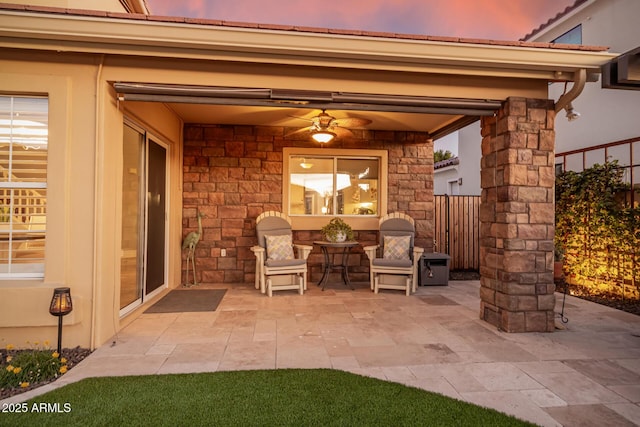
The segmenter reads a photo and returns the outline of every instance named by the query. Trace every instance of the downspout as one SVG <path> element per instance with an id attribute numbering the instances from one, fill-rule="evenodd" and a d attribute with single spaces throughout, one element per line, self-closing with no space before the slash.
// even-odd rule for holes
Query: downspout
<path id="1" fill-rule="evenodd" d="M 586 83 L 587 79 L 587 74 L 586 69 L 580 69 L 574 73 L 575 76 L 574 83 L 570 90 L 562 95 L 558 100 L 555 105 L 555 112 L 557 113 L 566 107 L 570 106 L 571 102 L 577 98 L 581 93 Z"/>
<path id="2" fill-rule="evenodd" d="M 99 182 L 98 175 L 100 156 L 100 152 L 99 148 L 100 144 L 99 140 L 102 121 L 100 112 L 101 110 L 100 84 L 104 60 L 104 54 L 102 54 L 98 66 L 95 85 L 95 134 L 94 175 L 95 173 L 94 186 L 94 202 L 93 247 L 93 266 L 92 289 L 91 319 L 90 342 L 90 349 L 95 351 L 95 330 L 96 324 L 97 290 L 98 274 L 97 267 L 98 251 L 97 247 L 98 239 L 98 217 L 100 210 L 100 203 L 98 199 Z"/>

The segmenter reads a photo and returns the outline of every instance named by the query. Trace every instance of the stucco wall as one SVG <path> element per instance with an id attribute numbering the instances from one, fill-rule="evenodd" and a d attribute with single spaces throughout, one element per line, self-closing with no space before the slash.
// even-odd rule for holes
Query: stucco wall
<path id="1" fill-rule="evenodd" d="M 71 288 L 74 306 L 73 312 L 65 317 L 64 343 L 89 346 L 90 337 L 93 272 L 95 182 L 94 178 L 95 160 L 94 144 L 95 136 L 95 72 L 98 66 L 92 59 L 71 55 L 65 57 L 73 66 L 60 62 L 51 62 L 50 56 L 41 54 L 24 55 L 7 53 L 0 62 L 0 92 L 30 95 L 47 95 L 49 100 L 49 134 L 47 184 L 47 228 L 45 252 L 45 272 L 43 280 L 0 280 L 0 338 L 19 347 L 25 347 L 27 340 L 57 342 L 57 319 L 48 313 L 49 303 L 55 287 L 66 286 Z"/>
<path id="2" fill-rule="evenodd" d="M 310 140 L 291 141 L 284 138 L 285 129 L 281 127 L 263 127 L 220 125 L 216 126 L 186 125 L 185 130 L 184 159 L 184 185 L 183 236 L 197 229 L 196 210 L 202 211 L 206 216 L 203 220 L 203 236 L 197 248 L 197 273 L 200 281 L 211 283 L 253 283 L 256 259 L 249 248 L 257 243 L 255 235 L 255 218 L 265 210 L 282 211 L 282 194 L 283 146 L 311 146 Z M 369 149 L 383 149 L 388 151 L 388 212 L 404 211 L 416 220 L 417 244 L 431 252 L 433 239 L 433 145 L 426 134 L 384 131 L 361 133 L 357 138 L 332 143 L 330 148 Z M 368 281 L 368 260 L 359 246 L 350 259 L 352 281 Z M 313 230 L 298 230 L 294 232 L 294 241 L 308 244 L 321 239 L 320 228 L 328 221 L 322 218 Z M 321 253 L 316 247 L 309 258 L 312 282 L 320 278 Z M 356 230 L 356 238 L 362 245 L 375 244 L 377 236 L 376 230 Z M 220 256 L 224 247 L 227 256 Z"/>
<path id="3" fill-rule="evenodd" d="M 569 122 L 565 117 L 565 111 L 559 112 L 555 125 L 556 135 L 556 153 L 564 152 L 632 138 L 640 137 L 640 123 L 637 119 L 640 102 L 640 91 L 608 89 L 603 89 L 599 83 L 587 84 L 581 94 L 572 104 L 581 117 L 577 120 Z M 589 5 L 567 19 L 553 25 L 546 31 L 530 39 L 534 41 L 549 42 L 578 25 L 582 25 L 582 43 L 588 45 L 598 45 L 609 46 L 611 52 L 622 53 L 640 46 L 640 27 L 637 22 L 637 18 L 640 14 L 640 3 L 636 0 L 599 0 Z M 557 101 L 565 90 L 565 84 L 556 83 L 549 86 L 549 98 Z M 627 155 L 619 159 L 623 163 L 630 161 Z M 603 163 L 604 159 L 598 159 L 598 163 Z"/>
<path id="4" fill-rule="evenodd" d="M 127 70 L 110 68 L 102 63 L 99 56 L 91 57 L 62 53 L 53 60 L 50 54 L 33 54 L 7 53 L 0 62 L 0 92 L 28 95 L 47 95 L 49 100 L 49 138 L 47 176 L 47 225 L 45 255 L 45 272 L 43 280 L 0 280 L 0 340 L 0 345 L 12 344 L 18 347 L 28 346 L 27 342 L 55 342 L 57 338 L 57 319 L 49 314 L 48 307 L 54 287 L 70 287 L 74 306 L 72 313 L 64 318 L 63 346 L 77 346 L 89 347 L 102 344 L 119 329 L 119 280 L 122 156 L 122 133 L 124 116 L 128 117 L 144 127 L 169 146 L 169 207 L 168 286 L 173 287 L 180 285 L 180 267 L 182 155 L 181 144 L 183 122 L 167 107 L 158 103 L 119 105 L 108 81 L 122 79 Z"/>

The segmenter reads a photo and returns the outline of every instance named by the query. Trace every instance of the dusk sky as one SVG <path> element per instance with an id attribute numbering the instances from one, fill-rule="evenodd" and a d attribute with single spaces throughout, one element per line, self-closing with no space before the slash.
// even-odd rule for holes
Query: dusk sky
<path id="1" fill-rule="evenodd" d="M 320 27 L 327 28 L 380 31 L 413 34 L 508 40 L 518 40 L 572 4 L 576 0 L 318 0 L 314 1 L 288 0 L 146 0 L 153 15 L 160 15 L 202 18 L 259 23 Z"/>

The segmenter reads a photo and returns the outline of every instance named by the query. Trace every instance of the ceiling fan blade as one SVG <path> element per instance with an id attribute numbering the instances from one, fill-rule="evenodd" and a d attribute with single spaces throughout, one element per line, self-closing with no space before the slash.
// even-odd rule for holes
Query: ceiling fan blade
<path id="1" fill-rule="evenodd" d="M 301 128 L 285 134 L 285 137 L 287 137 L 298 134 L 306 132 L 308 132 L 314 127 L 312 126 L 308 126 L 310 127 Z"/>
<path id="2" fill-rule="evenodd" d="M 369 119 L 355 118 L 341 118 L 339 119 L 334 119 L 332 123 L 338 126 L 347 127 L 347 128 L 352 127 L 358 127 L 365 126 L 373 122 Z"/>
<path id="3" fill-rule="evenodd" d="M 329 130 L 337 135 L 336 136 L 340 138 L 349 137 L 353 136 L 353 134 L 349 129 L 341 127 L 333 127 Z"/>
<path id="4" fill-rule="evenodd" d="M 315 117 L 310 118 L 299 116 L 292 115 L 288 115 L 288 117 L 295 119 L 303 120 L 304 121 L 313 123 Z"/>

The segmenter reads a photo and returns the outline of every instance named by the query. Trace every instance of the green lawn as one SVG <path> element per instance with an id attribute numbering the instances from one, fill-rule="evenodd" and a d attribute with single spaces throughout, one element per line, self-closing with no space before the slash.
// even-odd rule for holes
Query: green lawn
<path id="1" fill-rule="evenodd" d="M 297 370 L 281 370 L 242 371 L 189 374 L 92 378 L 68 385 L 35 398 L 26 403 L 28 412 L 20 414 L 12 413 L 0 413 L 0 425 L 5 426 L 108 426 L 206 426 L 403 426 L 507 426 L 532 425 L 493 410 L 479 407 L 437 394 L 399 384 L 329 369 Z M 49 402 L 48 411 L 55 410 L 61 413 L 34 412 L 35 409 L 46 410 Z"/>

